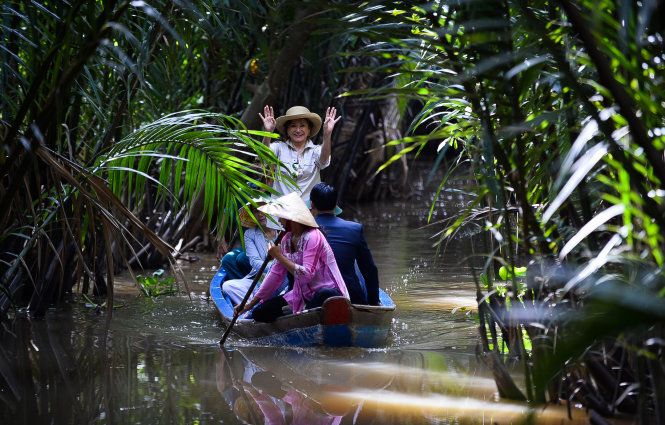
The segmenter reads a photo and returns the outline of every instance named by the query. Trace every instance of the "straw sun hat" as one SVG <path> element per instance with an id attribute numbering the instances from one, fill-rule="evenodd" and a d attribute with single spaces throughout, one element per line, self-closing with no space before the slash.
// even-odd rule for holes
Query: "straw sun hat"
<path id="1" fill-rule="evenodd" d="M 312 126 L 309 136 L 310 138 L 315 136 L 320 130 L 322 123 L 322 119 L 318 114 L 310 112 L 307 107 L 299 106 L 293 106 L 287 110 L 285 115 L 281 116 L 276 119 L 276 127 L 281 134 L 286 135 L 285 125 L 287 121 L 298 119 L 305 119 L 309 120 Z"/>
<path id="2" fill-rule="evenodd" d="M 256 227 L 257 223 L 250 214 L 250 209 L 255 216 L 256 206 L 252 205 L 251 203 L 247 203 L 247 204 L 240 208 L 238 212 L 239 218 L 240 223 L 242 227 L 249 228 Z M 259 206 L 264 205 L 265 201 L 262 199 L 254 199 L 254 202 Z"/>
<path id="3" fill-rule="evenodd" d="M 305 203 L 295 191 L 290 194 L 274 199 L 259 207 L 258 210 L 269 216 L 282 218 L 315 228 L 319 227 Z"/>
<path id="4" fill-rule="evenodd" d="M 242 227 L 247 228 L 252 228 L 257 226 L 256 214 L 258 207 L 264 205 L 272 199 L 266 196 L 253 199 L 238 210 L 239 221 Z M 266 217 L 266 221 L 265 228 L 280 230 L 283 229 L 276 219 L 271 219 L 270 217 Z"/>

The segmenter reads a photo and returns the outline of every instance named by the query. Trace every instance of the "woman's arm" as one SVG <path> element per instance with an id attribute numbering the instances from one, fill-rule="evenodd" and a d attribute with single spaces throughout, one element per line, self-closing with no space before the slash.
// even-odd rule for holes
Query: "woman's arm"
<path id="1" fill-rule="evenodd" d="M 286 270 L 278 263 L 273 266 L 261 285 L 259 289 L 251 300 L 247 302 L 242 310 L 239 310 L 239 303 L 234 309 L 234 314 L 240 315 L 250 310 L 262 300 L 268 299 L 281 285 L 286 275 Z"/>
<path id="2" fill-rule="evenodd" d="M 312 229 L 301 236 L 304 238 L 303 245 L 303 265 L 294 265 L 295 270 L 292 272 L 295 276 L 299 276 L 305 279 L 305 281 L 309 281 L 313 279 L 318 263 L 324 236 L 318 229 Z"/>
<path id="3" fill-rule="evenodd" d="M 264 108 L 264 116 L 260 112 L 259 114 L 264 126 L 265 131 L 270 132 L 274 132 L 276 125 L 276 121 L 274 117 L 274 112 L 272 107 L 267 104 Z M 264 136 L 262 141 L 264 145 L 269 147 L 270 145 L 271 138 L 267 136 Z"/>
<path id="4" fill-rule="evenodd" d="M 257 272 L 262 266 L 265 259 L 265 256 L 258 244 L 266 244 L 262 232 L 256 228 L 246 230 L 244 235 L 245 251 L 253 270 Z"/>
<path id="5" fill-rule="evenodd" d="M 335 125 L 341 118 L 342 116 L 336 117 L 336 108 L 332 107 L 328 107 L 326 113 L 325 120 L 323 126 L 323 137 L 321 151 L 319 160 L 323 164 L 327 164 L 329 160 L 331 152 L 331 135 Z"/>

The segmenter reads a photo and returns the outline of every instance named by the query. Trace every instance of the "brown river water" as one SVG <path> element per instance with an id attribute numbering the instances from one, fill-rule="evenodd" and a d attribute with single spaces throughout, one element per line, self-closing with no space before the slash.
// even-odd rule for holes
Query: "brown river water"
<path id="1" fill-rule="evenodd" d="M 107 312 L 73 302 L 50 312 L 44 320 L 19 318 L 0 333 L 2 343 L 0 353 L 0 424 L 241 424 L 399 424 L 518 423 L 529 417 L 536 423 L 588 423 L 584 414 L 573 409 L 570 421 L 565 407 L 530 410 L 523 404 L 499 399 L 492 376 L 475 354 L 479 339 L 475 320 L 475 288 L 466 260 L 469 249 L 468 239 L 455 240 L 438 256 L 430 238 L 438 227 L 424 228 L 431 200 L 423 189 L 424 181 L 415 181 L 412 195 L 407 201 L 345 207 L 343 217 L 362 222 L 380 274 L 381 286 L 398 304 L 388 345 L 380 349 L 312 348 L 303 349 L 256 346 L 230 336 L 223 350 L 217 345 L 224 330 L 207 293 L 209 283 L 219 264 L 212 254 L 198 254 L 199 261 L 181 263 L 188 279 L 188 294 L 148 299 L 139 295 L 127 275 L 118 276 L 113 319 L 107 323 Z M 438 202 L 436 220 L 460 210 L 466 201 L 462 193 L 449 193 Z M 519 383 L 519 365 L 513 372 Z"/>

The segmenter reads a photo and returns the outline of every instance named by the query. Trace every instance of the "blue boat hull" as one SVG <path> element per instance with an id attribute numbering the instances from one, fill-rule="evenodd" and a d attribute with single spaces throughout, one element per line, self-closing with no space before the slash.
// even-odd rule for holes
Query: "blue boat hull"
<path id="1" fill-rule="evenodd" d="M 262 323 L 244 319 L 237 320 L 232 330 L 234 334 L 257 343 L 282 346 L 350 346 L 371 348 L 384 346 L 390 331 L 395 305 L 391 298 L 381 289 L 380 294 L 381 306 L 353 305 L 344 297 L 334 297 L 327 300 L 322 307 L 284 316 L 271 323 Z M 233 306 L 229 299 L 223 295 L 221 288 L 226 273 L 221 267 L 210 283 L 210 295 L 218 310 L 225 325 L 228 326 L 233 316 Z"/>

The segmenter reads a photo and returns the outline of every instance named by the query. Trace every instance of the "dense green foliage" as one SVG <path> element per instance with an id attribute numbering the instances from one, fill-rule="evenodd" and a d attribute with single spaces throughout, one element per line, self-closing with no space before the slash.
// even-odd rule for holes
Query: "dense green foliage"
<path id="1" fill-rule="evenodd" d="M 0 312 L 26 307 L 37 316 L 82 278 L 84 294 L 93 281 L 96 295 L 107 293 L 105 278 L 112 284 L 114 269 L 148 246 L 157 247 L 161 258 L 173 262 L 171 242 L 175 243 L 192 223 L 205 222 L 220 232 L 231 223 L 235 208 L 229 207 L 230 214 L 216 214 L 225 207 L 246 202 L 252 193 L 248 183 L 258 180 L 264 171 L 253 166 L 255 160 L 268 165 L 276 159 L 256 138 L 263 136 L 246 132 L 237 118 L 211 111 L 229 111 L 251 97 L 239 89 L 250 83 L 254 74 L 244 67 L 253 56 L 252 47 L 258 42 L 246 28 L 257 25 L 256 19 L 267 19 L 268 11 L 257 2 L 237 9 L 216 1 L 92 2 L 79 0 L 71 2 L 3 2 L 0 118 L 2 141 L 0 152 L 0 227 L 1 287 Z M 237 52 L 216 61 L 204 60 L 219 54 L 220 44 L 232 42 Z M 202 204 L 185 220 L 183 212 Z M 167 229 L 167 223 L 174 223 L 175 229 Z M 167 231 L 171 239 L 161 237 Z"/>
<path id="2" fill-rule="evenodd" d="M 342 100 L 363 98 L 353 138 L 361 139 L 374 101 L 393 102 L 402 117 L 413 104 L 421 107 L 403 139 L 390 141 L 385 148 L 394 154 L 385 166 L 437 143 L 438 166 L 446 166 L 450 173 L 439 184 L 439 194 L 447 190 L 446 181 L 461 172 L 474 175 L 478 185 L 468 188 L 474 199 L 460 216 L 439 224 L 440 243 L 464 233 L 483 240 L 485 249 L 469 260 L 476 274 L 483 353 L 495 372 L 501 395 L 538 403 L 565 400 L 582 403 L 605 417 L 618 412 L 637 413 L 642 423 L 663 421 L 665 370 L 663 363 L 665 304 L 665 202 L 665 49 L 662 2 L 560 1 L 499 1 L 316 3 L 241 1 L 59 2 L 29 3 L 9 0 L 2 4 L 0 203 L 0 312 L 24 306 L 39 315 L 74 282 L 93 280 L 100 294 L 104 273 L 112 280 L 114 266 L 148 244 L 172 260 L 172 248 L 155 230 L 169 222 L 173 205 L 188 206 L 193 219 L 221 230 L 230 223 L 234 205 L 251 195 L 248 182 L 258 181 L 264 170 L 252 164 L 275 162 L 270 152 L 254 140 L 264 134 L 245 130 L 263 103 L 306 104 L 322 111 L 341 92 Z M 504 358 L 522 360 L 525 382 L 519 388 L 502 367 Z M 294 54 L 290 30 L 306 23 L 313 38 Z M 347 176 L 358 144 L 348 143 L 334 177 Z M 165 231 L 181 235 L 185 226 Z M 304 30 L 298 35 L 303 43 L 310 34 Z"/>
<path id="3" fill-rule="evenodd" d="M 303 8 L 299 2 L 227 1 L 223 0 L 124 2 L 79 0 L 71 2 L 6 2 L 2 3 L 1 123 L 0 176 L 0 262 L 0 313 L 27 307 L 32 314 L 42 315 L 48 306 L 81 281 L 81 292 L 103 295 L 112 291 L 113 272 L 128 266 L 162 267 L 167 261 L 173 263 L 174 247 L 200 244 L 209 249 L 222 234 L 232 235 L 237 207 L 253 196 L 250 184 L 258 183 L 276 158 L 257 141 L 265 134 L 244 129 L 259 129 L 258 112 L 266 102 L 282 112 L 291 104 L 303 104 L 322 112 L 345 87 L 360 85 L 336 71 L 347 66 L 350 61 L 334 54 L 358 39 L 316 32 L 316 18 L 334 13 L 324 5 L 313 2 Z M 329 172 L 346 182 L 354 156 L 362 162 L 357 147 L 363 133 L 372 129 L 366 118 L 356 124 L 355 145 L 344 148 L 343 157 Z M 373 167 L 362 166 L 361 180 L 380 164 L 379 158 Z"/>
<path id="4" fill-rule="evenodd" d="M 145 296 L 153 298 L 158 296 L 175 294 L 178 292 L 174 285 L 174 278 L 170 277 L 161 279 L 161 273 L 154 272 L 152 276 L 137 275 L 136 277 L 141 289 Z M 163 270 L 160 270 L 163 274 Z"/>
<path id="5" fill-rule="evenodd" d="M 485 250 L 469 260 L 477 274 L 479 310 L 484 355 L 495 372 L 501 395 L 536 402 L 579 401 L 605 417 L 618 411 L 639 413 L 642 423 L 663 421 L 665 370 L 663 359 L 665 216 L 665 49 L 662 5 L 655 2 L 565 1 L 513 1 L 437 2 L 408 6 L 401 2 L 371 2 L 349 11 L 340 32 L 366 38 L 368 45 L 360 54 L 382 59 L 383 71 L 397 83 L 371 95 L 417 100 L 423 106 L 403 143 L 408 143 L 401 155 L 421 150 L 427 143 L 438 143 L 439 158 L 452 170 L 473 173 L 479 185 L 468 189 L 475 199 L 460 216 L 441 224 L 440 243 L 464 230 L 483 239 Z M 523 360 L 526 386 L 519 389 L 504 371 L 498 355 L 507 353 Z M 528 266 L 526 276 L 506 272 Z M 445 191 L 448 177 L 441 182 L 440 191 Z M 504 278 L 497 272 L 504 266 Z"/>

